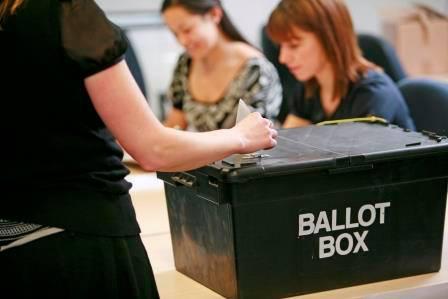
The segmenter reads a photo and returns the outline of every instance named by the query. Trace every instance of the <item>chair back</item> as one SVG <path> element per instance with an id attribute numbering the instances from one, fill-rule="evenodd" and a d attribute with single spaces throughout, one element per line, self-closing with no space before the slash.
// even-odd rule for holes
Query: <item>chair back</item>
<path id="1" fill-rule="evenodd" d="M 403 79 L 407 77 L 407 75 L 395 50 L 387 41 L 380 37 L 375 35 L 364 33 L 357 34 L 359 47 L 360 47 L 364 57 L 368 60 L 383 68 L 384 72 L 395 82 L 398 82 Z"/>
<path id="2" fill-rule="evenodd" d="M 408 78 L 398 83 L 398 86 L 406 101 L 410 110 L 411 116 L 413 118 L 417 131 L 428 131 L 436 133 L 440 135 L 448 136 L 448 83 L 429 79 L 417 78 Z"/>

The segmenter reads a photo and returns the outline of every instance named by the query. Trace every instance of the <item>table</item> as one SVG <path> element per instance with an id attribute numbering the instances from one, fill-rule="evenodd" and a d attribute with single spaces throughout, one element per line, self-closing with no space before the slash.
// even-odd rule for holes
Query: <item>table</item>
<path id="1" fill-rule="evenodd" d="M 127 178 L 133 185 L 131 191 L 138 221 L 142 230 L 142 238 L 147 250 L 152 264 L 161 298 L 166 299 L 214 299 L 223 297 L 175 270 L 164 191 L 162 181 L 158 180 L 155 173 L 145 172 L 135 165 L 130 163 L 131 174 Z M 442 262 L 442 267 L 439 272 L 428 274 L 356 286 L 289 298 L 306 299 L 365 298 L 379 299 L 406 298 L 414 299 L 426 298 L 446 298 L 448 290 L 448 236 L 448 226 L 446 220 Z M 445 218 L 448 219 L 448 213 Z"/>

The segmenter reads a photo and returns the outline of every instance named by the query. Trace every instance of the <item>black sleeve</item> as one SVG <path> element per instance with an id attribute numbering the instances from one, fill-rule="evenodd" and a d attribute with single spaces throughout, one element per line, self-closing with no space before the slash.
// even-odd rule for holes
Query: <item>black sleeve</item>
<path id="1" fill-rule="evenodd" d="M 127 48 L 126 38 L 120 28 L 109 21 L 102 10 L 98 7 L 94 0 L 60 0 L 60 18 L 62 46 L 66 54 L 77 66 L 83 77 L 87 77 L 103 70 L 121 61 Z"/>

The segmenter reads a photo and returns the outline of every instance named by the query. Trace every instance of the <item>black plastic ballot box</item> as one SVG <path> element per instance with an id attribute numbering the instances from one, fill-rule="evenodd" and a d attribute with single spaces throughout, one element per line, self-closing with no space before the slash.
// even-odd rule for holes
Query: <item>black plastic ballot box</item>
<path id="1" fill-rule="evenodd" d="M 208 166 L 191 171 L 175 173 L 158 173 L 158 177 L 164 181 L 175 264 L 177 270 L 227 298 L 279 298 L 436 271 L 440 270 L 447 189 L 448 165 L 448 139 L 434 134 L 409 132 L 395 126 L 356 122 L 325 126 L 314 126 L 279 131 L 278 144 L 276 148 L 255 155 L 233 156 Z"/>

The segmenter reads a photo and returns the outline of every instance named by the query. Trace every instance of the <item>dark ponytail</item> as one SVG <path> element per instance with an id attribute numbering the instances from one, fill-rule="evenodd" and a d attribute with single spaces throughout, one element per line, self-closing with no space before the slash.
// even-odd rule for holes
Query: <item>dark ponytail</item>
<path id="1" fill-rule="evenodd" d="M 243 36 L 233 23 L 224 9 L 222 5 L 220 0 L 164 0 L 161 7 L 161 14 L 170 7 L 178 5 L 184 8 L 191 13 L 196 14 L 203 15 L 210 11 L 213 7 L 219 7 L 222 11 L 223 15 L 221 21 L 219 25 L 224 34 L 229 38 L 234 41 L 238 41 L 250 44 Z"/>

